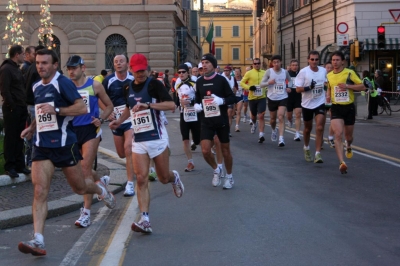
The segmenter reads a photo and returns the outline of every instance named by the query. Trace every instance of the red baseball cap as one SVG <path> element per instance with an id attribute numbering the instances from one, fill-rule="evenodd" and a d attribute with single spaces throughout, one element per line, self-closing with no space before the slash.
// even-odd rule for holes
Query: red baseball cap
<path id="1" fill-rule="evenodd" d="M 143 54 L 139 54 L 139 53 L 133 55 L 130 60 L 130 66 L 133 72 L 139 72 L 137 71 L 147 70 L 148 64 L 147 59 Z"/>

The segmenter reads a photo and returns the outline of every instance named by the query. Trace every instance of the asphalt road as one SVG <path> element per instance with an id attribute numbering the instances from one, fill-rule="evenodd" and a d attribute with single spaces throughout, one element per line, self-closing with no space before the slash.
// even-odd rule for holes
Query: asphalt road
<path id="1" fill-rule="evenodd" d="M 79 215 L 79 211 L 47 220 L 45 237 L 48 255 L 42 259 L 19 253 L 16 246 L 20 240 L 30 239 L 31 225 L 0 231 L 0 265 L 99 265 L 108 254 L 121 253 L 116 262 L 108 265 L 132 265 L 136 264 L 153 265 L 398 265 L 400 260 L 400 208 L 399 148 L 398 127 L 385 126 L 361 121 L 357 122 L 354 137 L 355 155 L 346 161 L 349 167 L 348 174 L 342 176 L 337 168 L 339 163 L 334 150 L 325 145 L 322 154 L 324 164 L 307 163 L 304 159 L 301 142 L 294 142 L 291 130 L 285 133 L 286 146 L 280 149 L 275 142 L 270 142 L 270 128 L 266 126 L 266 143 L 257 144 L 257 135 L 251 135 L 249 124 L 241 125 L 242 132 L 233 134 L 231 145 L 234 162 L 234 189 L 226 191 L 211 186 L 212 170 L 206 165 L 198 148 L 194 154 L 196 170 L 191 173 L 185 173 L 186 160 L 183 153 L 177 114 L 168 114 L 169 120 L 168 130 L 171 142 L 170 168 L 179 170 L 185 186 L 185 195 L 180 199 L 175 198 L 171 186 L 155 182 L 151 183 L 151 202 L 150 217 L 153 229 L 152 236 L 130 232 L 130 222 L 126 225 L 123 218 L 130 214 L 136 198 L 123 198 L 121 193 L 117 195 L 118 207 L 110 212 L 104 209 L 102 204 L 95 204 L 92 211 L 92 222 L 97 216 L 101 218 L 86 229 L 75 228 L 73 224 Z M 109 130 L 104 129 L 103 148 L 114 150 Z M 113 244 L 116 239 L 128 237 L 117 250 Z M 315 150 L 313 140 L 310 149 Z"/>

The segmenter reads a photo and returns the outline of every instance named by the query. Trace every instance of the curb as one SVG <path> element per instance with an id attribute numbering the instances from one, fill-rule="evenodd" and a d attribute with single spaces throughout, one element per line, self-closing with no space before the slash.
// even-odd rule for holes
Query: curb
<path id="1" fill-rule="evenodd" d="M 13 184 L 15 184 L 31 180 L 31 179 L 30 175 L 21 174 L 20 173 L 18 178 L 12 178 L 7 175 L 0 175 L 0 186 L 5 186 Z"/>

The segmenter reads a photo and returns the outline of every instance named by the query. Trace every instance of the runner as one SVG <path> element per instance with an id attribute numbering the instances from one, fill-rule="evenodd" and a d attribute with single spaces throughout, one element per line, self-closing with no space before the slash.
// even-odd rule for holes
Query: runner
<path id="1" fill-rule="evenodd" d="M 200 120 L 198 117 L 196 112 L 193 107 L 195 99 L 195 83 L 191 81 L 188 68 L 186 64 L 182 64 L 178 66 L 178 72 L 179 76 L 182 81 L 177 87 L 177 92 L 180 100 L 175 103 L 180 107 L 180 129 L 182 137 L 184 150 L 188 160 L 188 164 L 186 168 L 185 167 L 185 172 L 190 172 L 194 170 L 194 163 L 190 146 L 189 135 L 190 131 L 192 134 L 192 138 L 195 145 L 199 145 L 200 141 Z"/>
<path id="2" fill-rule="evenodd" d="M 41 79 L 33 87 L 35 103 L 36 119 L 32 121 L 31 125 L 21 133 L 21 138 L 34 136 L 34 151 L 32 157 L 32 182 L 34 186 L 34 194 L 32 207 L 34 234 L 34 240 L 19 242 L 18 249 L 23 253 L 39 256 L 46 255 L 44 239 L 44 227 L 47 214 L 47 198 L 55 167 L 61 168 L 74 192 L 81 195 L 86 194 L 97 194 L 100 200 L 103 200 L 107 207 L 114 208 L 116 203 L 113 195 L 101 181 L 93 182 L 91 178 L 85 178 L 79 161 L 82 157 L 76 144 L 77 139 L 70 122 L 74 116 L 87 114 L 87 108 L 75 86 L 69 79 L 57 72 L 59 61 L 56 53 L 52 50 L 43 49 L 36 52 L 36 65 Z"/>
<path id="3" fill-rule="evenodd" d="M 103 85 L 114 106 L 114 111 L 108 118 L 108 120 L 112 121 L 119 118 L 126 106 L 126 100 L 122 88 L 135 78 L 128 72 L 128 58 L 124 55 L 116 55 L 114 58 L 114 64 L 115 72 L 104 79 Z M 120 158 L 126 158 L 127 183 L 125 187 L 124 196 L 129 197 L 135 195 L 134 184 L 134 175 L 132 163 L 132 137 L 133 131 L 131 128 L 131 122 L 128 118 L 116 129 L 112 130 L 114 141 L 117 153 Z M 104 111 L 104 109 L 100 102 L 100 106 Z"/>
<path id="4" fill-rule="evenodd" d="M 292 84 L 291 90 L 288 94 L 287 113 L 287 115 L 288 125 L 291 129 L 293 125 L 293 110 L 295 114 L 295 130 L 296 130 L 294 138 L 295 141 L 300 141 L 300 135 L 299 133 L 301 125 L 301 119 L 302 107 L 301 109 L 302 94 L 298 93 L 296 90 L 295 81 L 296 77 L 299 72 L 299 63 L 297 59 L 292 59 L 290 63 L 290 68 L 288 72 L 291 78 Z"/>
<path id="5" fill-rule="evenodd" d="M 229 142 L 229 125 L 227 109 L 227 105 L 234 103 L 235 97 L 229 84 L 226 79 L 215 72 L 217 65 L 217 61 L 213 55 L 209 53 L 202 56 L 202 61 L 204 73 L 204 77 L 199 78 L 196 84 L 196 95 L 195 99 L 196 103 L 194 106 L 197 112 L 200 112 L 201 120 L 201 144 L 203 156 L 205 160 L 214 170 L 213 174 L 212 185 L 215 187 L 221 185 L 221 176 L 223 172 L 222 168 L 218 166 L 211 151 L 212 143 L 215 135 L 217 135 L 220 142 L 226 170 L 226 176 L 223 189 L 232 189 L 234 182 L 232 172 L 232 164 L 233 162 Z"/>
<path id="6" fill-rule="evenodd" d="M 79 93 L 82 97 L 87 107 L 88 113 L 84 115 L 77 116 L 72 120 L 73 127 L 77 137 L 77 143 L 83 158 L 81 164 L 84 176 L 91 179 L 95 182 L 100 180 L 96 172 L 92 169 L 93 163 L 97 155 L 98 147 L 101 140 L 101 133 L 102 135 L 101 125 L 114 109 L 111 101 L 107 95 L 102 84 L 90 78 L 86 77 L 85 73 L 86 67 L 83 59 L 79 55 L 70 56 L 66 64 L 67 70 L 70 78 L 77 88 Z M 93 196 L 92 194 L 87 194 L 83 196 L 84 198 L 84 205 L 81 209 L 81 213 L 79 219 L 75 221 L 75 225 L 83 228 L 87 227 L 91 224 L 90 217 L 90 212 Z M 104 111 L 100 117 L 98 102 L 100 99 L 105 107 Z M 106 184 L 109 184 L 109 176 L 102 176 L 101 181 Z"/>
<path id="7" fill-rule="evenodd" d="M 335 147 L 334 140 L 334 136 L 331 124 L 330 122 L 329 128 L 328 141 L 331 148 L 333 148 Z M 324 64 L 325 69 L 327 74 L 331 71 L 332 71 L 332 63 L 329 61 Z M 331 122 L 331 102 L 325 102 L 325 106 L 327 114 L 329 111 L 329 117 Z M 324 87 L 325 92 L 327 89 L 327 81 L 325 86 Z"/>
<path id="8" fill-rule="evenodd" d="M 281 62 L 282 60 L 280 55 L 274 55 L 271 60 L 273 67 L 268 69 L 265 74 L 260 85 L 262 87 L 268 86 L 267 98 L 268 96 L 268 107 L 270 114 L 270 125 L 272 130 L 271 137 L 271 141 L 276 141 L 277 137 L 276 120 L 278 115 L 279 123 L 279 141 L 278 146 L 284 148 L 285 144 L 283 135 L 285 130 L 285 116 L 286 108 L 287 104 L 288 94 L 291 90 L 292 83 L 291 78 L 288 73 L 285 69 L 281 68 Z M 286 81 L 288 81 L 288 89 L 286 86 Z"/>
<path id="9" fill-rule="evenodd" d="M 243 78 L 240 83 L 241 86 L 244 90 L 249 91 L 248 97 L 252 124 L 251 133 L 254 134 L 258 123 L 259 127 L 259 138 L 258 143 L 262 143 L 265 141 L 264 134 L 265 121 L 264 118 L 267 103 L 266 102 L 266 90 L 265 86 L 260 85 L 262 79 L 266 71 L 260 69 L 261 67 L 261 62 L 259 58 L 253 58 L 253 69 L 246 72 L 245 76 Z"/>
<path id="10" fill-rule="evenodd" d="M 326 72 L 325 68 L 318 66 L 319 58 L 319 53 L 316 51 L 310 51 L 308 55 L 308 66 L 300 70 L 300 71 L 295 80 L 296 91 L 301 94 L 301 102 L 304 125 L 303 135 L 304 139 L 304 149 L 305 160 L 309 162 L 312 161 L 309 144 L 311 131 L 313 126 L 313 118 L 315 118 L 316 130 L 315 146 L 316 150 L 314 159 L 314 163 L 324 163 L 320 153 L 323 140 L 323 135 L 325 123 L 325 99 L 324 84 L 326 80 Z"/>
<path id="11" fill-rule="evenodd" d="M 236 121 L 235 132 L 240 132 L 239 125 L 241 118 L 241 111 L 242 109 L 244 96 L 243 95 L 243 89 L 240 84 L 242 77 L 240 68 L 236 68 L 234 71 L 235 75 L 234 77 L 236 81 L 237 85 L 237 88 L 235 92 L 234 91 L 236 98 Z M 246 114 L 244 114 L 244 124 L 246 121 Z"/>
<path id="12" fill-rule="evenodd" d="M 225 77 L 229 84 L 233 92 L 237 90 L 238 86 L 238 85 L 235 78 L 232 76 L 231 75 L 232 68 L 228 65 L 229 66 L 225 66 L 223 72 L 222 76 Z M 234 104 L 230 104 L 232 105 L 228 105 L 228 110 L 229 128 L 229 136 L 232 137 L 230 130 L 234 114 Z M 236 104 L 236 101 L 235 102 Z"/>
<path id="13" fill-rule="evenodd" d="M 247 119 L 248 119 L 250 127 L 253 124 L 251 119 L 249 118 L 247 114 L 248 106 L 248 97 L 249 91 L 242 88 L 243 90 L 243 123 L 246 123 Z M 249 66 L 245 68 L 246 72 L 246 73 L 253 68 Z M 240 83 L 239 81 L 239 84 L 241 87 Z"/>
<path id="14" fill-rule="evenodd" d="M 120 126 L 123 122 L 131 116 L 132 124 L 134 135 L 132 145 L 132 161 L 137 179 L 137 197 L 140 210 L 142 214 L 140 220 L 132 224 L 131 229 L 136 232 L 149 233 L 153 233 L 149 219 L 149 212 L 150 198 L 148 184 L 148 175 L 150 160 L 154 159 L 158 179 L 164 184 L 171 183 L 176 197 L 181 198 L 184 192 L 184 187 L 176 170 L 169 171 L 169 151 L 168 147 L 169 143 L 168 136 L 165 126 L 161 121 L 159 114 L 161 110 L 174 110 L 175 104 L 162 83 L 148 77 L 147 68 L 148 63 L 146 57 L 141 54 L 136 54 L 131 57 L 130 66 L 134 76 L 134 81 L 129 83 L 127 96 L 128 94 L 127 104 L 121 116 L 117 120 L 110 122 L 110 128 L 114 130 Z"/>
<path id="15" fill-rule="evenodd" d="M 335 138 L 335 148 L 340 164 L 339 169 L 342 174 L 347 173 L 347 166 L 343 159 L 343 147 L 342 138 L 344 133 L 347 144 L 346 151 L 346 157 L 350 159 L 354 155 L 351 146 L 353 139 L 353 135 L 355 119 L 354 91 L 363 91 L 365 88 L 360 79 L 353 70 L 344 67 L 345 59 L 344 54 L 340 51 L 334 51 L 331 56 L 331 62 L 334 70 L 327 74 L 328 83 L 327 94 L 327 102 L 332 102 L 331 113 L 332 111 L 332 116 L 331 123 Z"/>

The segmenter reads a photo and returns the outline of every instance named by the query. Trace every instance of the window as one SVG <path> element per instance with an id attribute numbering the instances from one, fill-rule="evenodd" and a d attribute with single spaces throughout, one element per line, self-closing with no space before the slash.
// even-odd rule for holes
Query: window
<path id="1" fill-rule="evenodd" d="M 221 26 L 215 26 L 215 37 L 222 37 L 222 31 Z"/>
<path id="2" fill-rule="evenodd" d="M 239 48 L 232 48 L 232 60 L 239 60 Z"/>
<path id="3" fill-rule="evenodd" d="M 298 39 L 298 43 L 297 46 L 298 44 L 297 48 L 298 52 L 297 58 L 300 63 L 300 42 Z"/>
<path id="4" fill-rule="evenodd" d="M 222 60 L 222 48 L 216 48 L 215 51 L 216 55 L 215 53 L 215 56 L 217 60 Z"/>
<path id="5" fill-rule="evenodd" d="M 320 37 L 321 36 L 317 35 L 316 45 L 317 47 L 321 45 Z"/>
<path id="6" fill-rule="evenodd" d="M 201 27 L 201 31 L 202 37 L 204 37 L 205 39 L 206 35 L 206 27 L 204 26 Z"/>
<path id="7" fill-rule="evenodd" d="M 253 25 L 251 25 L 250 28 L 250 35 L 252 38 L 253 34 Z"/>
<path id="8" fill-rule="evenodd" d="M 253 49 L 251 46 L 250 51 L 250 58 L 253 59 Z"/>
<path id="9" fill-rule="evenodd" d="M 52 49 L 56 54 L 58 57 L 59 61 L 58 70 L 60 70 L 62 65 L 61 60 L 61 54 L 60 45 L 61 45 L 60 41 L 58 37 L 52 34 L 53 41 L 51 43 Z M 40 42 L 38 43 L 41 45 L 47 46 Z M 45 42 L 46 44 L 46 41 Z"/>
<path id="10" fill-rule="evenodd" d="M 295 10 L 300 8 L 300 0 L 295 0 L 294 4 L 294 8 Z"/>
<path id="11" fill-rule="evenodd" d="M 295 47 L 292 41 L 291 46 L 291 58 L 295 58 Z"/>
<path id="12" fill-rule="evenodd" d="M 116 55 L 120 55 L 122 54 L 127 55 L 127 42 L 125 38 L 122 35 L 118 34 L 111 34 L 105 41 L 105 46 L 106 50 L 105 59 L 105 67 L 106 69 L 110 69 L 113 71 L 115 70 L 113 60 Z"/>
<path id="13" fill-rule="evenodd" d="M 306 5 L 310 3 L 310 1 L 308 0 L 304 0 L 304 5 Z"/>
<path id="14" fill-rule="evenodd" d="M 308 38 L 308 52 L 312 51 L 311 50 L 311 41 L 309 36 Z"/>
<path id="15" fill-rule="evenodd" d="M 239 37 L 239 26 L 233 26 L 232 29 L 232 36 L 235 37 Z"/>

